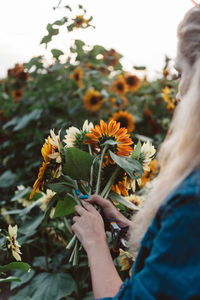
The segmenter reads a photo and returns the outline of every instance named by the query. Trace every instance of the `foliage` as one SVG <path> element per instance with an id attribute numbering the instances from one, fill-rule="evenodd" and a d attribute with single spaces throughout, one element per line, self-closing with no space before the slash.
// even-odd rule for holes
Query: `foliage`
<path id="1" fill-rule="evenodd" d="M 69 195 L 75 180 L 79 180 L 86 175 L 86 180 L 92 163 L 97 164 L 91 158 L 88 153 L 84 154 L 85 148 L 73 151 L 69 149 L 65 151 L 66 161 L 72 161 L 64 168 L 64 175 L 48 184 L 47 188 L 60 195 L 54 194 L 49 203 L 45 192 L 39 191 L 29 200 L 34 180 L 37 176 L 41 160 L 40 149 L 44 140 L 49 134 L 49 129 L 53 128 L 57 132 L 62 127 L 61 140 L 66 129 L 73 125 L 80 128 L 86 119 L 98 124 L 101 119 L 107 121 L 111 118 L 121 122 L 122 127 L 127 127 L 135 144 L 133 159 L 137 160 L 133 163 L 125 157 L 123 163 L 124 169 L 134 180 L 138 177 L 131 172 L 134 163 L 134 169 L 140 172 L 138 160 L 141 159 L 141 145 L 137 144 L 138 139 L 145 141 L 149 138 L 156 147 L 162 142 L 168 128 L 175 106 L 175 97 L 177 86 L 170 69 L 170 62 L 167 57 L 161 77 L 152 81 L 147 81 L 147 71 L 145 67 L 135 66 L 132 73 L 125 71 L 120 61 L 123 56 L 113 49 L 106 49 L 100 45 L 88 46 L 81 40 L 72 41 L 69 56 L 59 49 L 50 49 L 50 41 L 57 36 L 62 27 L 73 35 L 73 31 L 93 27 L 91 17 L 86 18 L 87 12 L 83 7 L 79 5 L 79 12 L 75 13 L 69 6 L 65 5 L 63 18 L 47 25 L 47 34 L 42 38 L 41 43 L 48 47 L 52 55 L 52 60 L 49 64 L 43 56 L 34 57 L 22 65 L 16 64 L 0 82 L 0 164 L 1 214 L 0 218 L 2 233 L 7 229 L 8 224 L 18 224 L 19 243 L 22 247 L 22 259 L 30 264 L 32 272 L 24 273 L 20 269 L 14 270 L 8 269 L 8 279 L 5 274 L 2 280 L 6 281 L 17 280 L 12 282 L 10 288 L 16 293 L 10 299 L 86 299 L 92 299 L 88 265 L 86 256 L 82 251 L 79 260 L 79 271 L 68 263 L 72 252 L 66 248 L 67 242 L 71 237 L 70 227 L 65 217 L 72 213 L 75 204 L 74 195 Z M 0 263 L 9 266 L 11 257 L 5 247 L 0 259 Z M 123 206 L 125 198 L 113 192 L 113 200 L 118 201 Z M 77 165 L 76 159 L 80 155 L 85 155 L 82 166 Z M 112 153 L 112 159 L 121 167 L 122 161 Z M 82 172 L 77 178 L 77 168 Z M 18 266 L 22 266 L 22 262 L 15 262 Z M 1 239 L 1 249 L 3 244 Z"/>

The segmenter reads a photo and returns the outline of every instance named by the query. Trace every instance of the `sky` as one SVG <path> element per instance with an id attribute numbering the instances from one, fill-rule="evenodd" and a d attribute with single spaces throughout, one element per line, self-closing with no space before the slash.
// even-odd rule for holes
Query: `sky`
<path id="1" fill-rule="evenodd" d="M 67 53 L 70 45 L 74 39 L 80 39 L 89 45 L 99 44 L 109 49 L 114 48 L 124 56 L 123 63 L 125 69 L 130 71 L 134 65 L 146 65 L 150 76 L 158 76 L 162 69 L 165 55 L 175 58 L 177 41 L 176 36 L 176 30 L 177 26 L 182 19 L 187 10 L 194 6 L 190 0 L 100 0 L 63 0 L 63 4 L 76 8 L 78 4 L 82 4 L 87 10 L 87 16 L 93 16 L 92 24 L 96 27 L 95 29 L 79 30 L 70 34 L 63 30 L 61 34 L 54 39 L 50 47 L 60 49 Z M 34 56 L 45 54 L 48 58 L 50 50 L 46 51 L 44 45 L 40 45 L 40 40 L 46 33 L 46 25 L 63 16 L 63 11 L 60 10 L 54 11 L 52 7 L 58 4 L 58 0 L 1 0 L 0 21 L 0 78 L 4 77 L 7 73 L 7 69 L 13 67 L 15 63 L 20 63 L 27 62 Z"/>

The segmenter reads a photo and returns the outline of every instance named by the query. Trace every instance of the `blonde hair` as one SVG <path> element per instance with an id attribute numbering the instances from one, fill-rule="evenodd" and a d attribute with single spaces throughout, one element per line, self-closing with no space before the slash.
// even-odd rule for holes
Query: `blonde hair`
<path id="1" fill-rule="evenodd" d="M 176 109 L 167 135 L 158 152 L 158 159 L 160 167 L 160 171 L 157 177 L 152 183 L 152 188 L 146 198 L 145 205 L 133 218 L 133 227 L 131 230 L 129 243 L 130 247 L 129 251 L 135 254 L 139 247 L 141 240 L 152 221 L 157 211 L 164 200 L 190 173 L 200 165 L 200 7 L 195 7 L 187 13 L 178 28 L 179 45 L 182 58 L 187 61 L 192 77 L 187 93 L 183 96 L 181 101 Z"/>

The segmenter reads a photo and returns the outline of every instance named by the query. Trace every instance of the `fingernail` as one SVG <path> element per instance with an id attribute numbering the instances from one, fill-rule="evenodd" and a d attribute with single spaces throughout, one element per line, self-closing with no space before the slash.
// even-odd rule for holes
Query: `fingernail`
<path id="1" fill-rule="evenodd" d="M 89 195 L 83 195 L 79 196 L 79 199 L 88 199 L 89 197 Z"/>
<path id="2" fill-rule="evenodd" d="M 75 191 L 76 195 L 80 195 L 82 193 L 77 189 L 75 189 Z"/>

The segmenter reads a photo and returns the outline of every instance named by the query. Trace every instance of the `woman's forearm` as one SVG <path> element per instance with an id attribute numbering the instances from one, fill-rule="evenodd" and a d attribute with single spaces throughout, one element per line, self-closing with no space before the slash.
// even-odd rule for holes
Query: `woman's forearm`
<path id="1" fill-rule="evenodd" d="M 89 261 L 93 290 L 94 296 L 96 299 L 106 297 L 112 297 L 116 295 L 120 288 L 122 281 L 116 269 L 112 259 L 108 245 L 106 240 L 99 244 L 95 244 L 90 246 L 87 252 Z"/>

